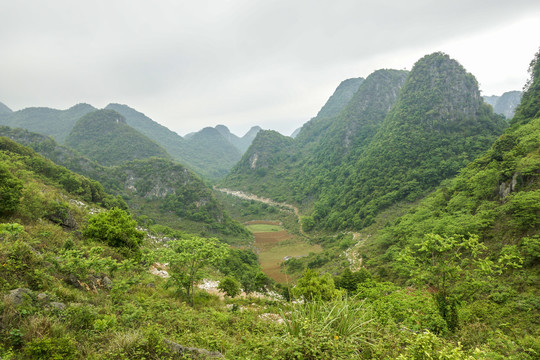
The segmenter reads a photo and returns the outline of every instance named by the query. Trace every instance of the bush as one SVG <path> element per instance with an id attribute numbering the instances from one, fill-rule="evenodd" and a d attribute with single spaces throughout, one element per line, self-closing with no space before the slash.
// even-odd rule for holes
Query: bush
<path id="1" fill-rule="evenodd" d="M 8 215 L 12 213 L 17 209 L 22 193 L 23 185 L 21 181 L 13 176 L 7 167 L 2 163 L 0 163 L 0 216 Z"/>
<path id="2" fill-rule="evenodd" d="M 85 236 L 105 243 L 110 246 L 138 252 L 138 248 L 144 237 L 144 232 L 140 231 L 136 229 L 137 223 L 132 218 L 130 214 L 123 210 L 118 208 L 114 208 L 94 215 L 89 219 L 88 225 L 83 232 Z"/>
<path id="3" fill-rule="evenodd" d="M 303 277 L 299 279 L 295 288 L 293 288 L 293 293 L 295 297 L 299 297 L 307 301 L 311 301 L 319 299 L 328 301 L 337 297 L 342 293 L 335 288 L 334 282 L 332 276 L 328 273 L 320 275 L 317 271 L 309 269 L 303 273 Z"/>
<path id="4" fill-rule="evenodd" d="M 364 302 L 354 298 L 338 297 L 330 301 L 319 300 L 294 304 L 291 309 L 282 309 L 281 314 L 285 321 L 286 329 L 285 345 L 283 350 L 286 354 L 286 358 L 301 359 L 349 359 L 363 347 L 370 347 L 372 331 L 368 324 L 372 321 L 368 310 L 364 306 Z"/>
<path id="5" fill-rule="evenodd" d="M 36 339 L 32 341 L 25 346 L 25 359 L 36 359 L 59 360 L 77 359 L 77 348 L 73 339 L 67 337 L 55 338 L 43 337 L 45 338 Z"/>
<path id="6" fill-rule="evenodd" d="M 237 280 L 232 277 L 228 276 L 227 275 L 219 284 L 218 289 L 226 294 L 227 296 L 234 297 L 240 294 L 240 285 Z"/>

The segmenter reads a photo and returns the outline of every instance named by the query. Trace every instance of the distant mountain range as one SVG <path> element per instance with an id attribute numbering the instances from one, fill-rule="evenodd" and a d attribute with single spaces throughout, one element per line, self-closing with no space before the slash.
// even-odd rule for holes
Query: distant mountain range
<path id="1" fill-rule="evenodd" d="M 228 128 L 223 125 L 219 125 L 214 128 L 206 128 L 186 138 L 186 139 L 154 121 L 145 115 L 125 105 L 111 103 L 107 106 L 105 110 L 113 110 L 122 116 L 126 124 L 152 141 L 158 144 L 174 159 L 184 164 L 200 175 L 211 180 L 216 180 L 226 175 L 250 145 L 260 128 L 256 126 L 252 128 L 242 138 L 231 133 Z M 38 108 L 28 108 L 14 112 L 5 105 L 0 103 L 0 124 L 15 128 L 19 127 L 37 133 L 52 136 L 58 143 L 63 144 L 80 118 L 99 109 L 88 104 L 78 104 L 66 110 L 60 110 L 42 107 Z"/>
<path id="2" fill-rule="evenodd" d="M 508 119 L 512 119 L 516 110 L 517 106 L 521 103 L 522 91 L 510 91 L 504 93 L 500 96 L 484 96 L 483 98 L 486 103 L 490 104 L 493 108 L 495 113 L 503 115 Z"/>
<path id="3" fill-rule="evenodd" d="M 442 53 L 434 53 L 419 60 L 411 71 L 378 70 L 365 79 L 353 79 L 342 82 L 315 118 L 306 123 L 294 139 L 269 131 L 261 131 L 241 160 L 222 183 L 226 187 L 248 191 L 280 201 L 295 203 L 311 216 L 319 227 L 329 229 L 361 228 L 370 224 L 376 214 L 390 205 L 403 200 L 411 201 L 426 194 L 444 179 L 455 175 L 458 170 L 488 148 L 507 125 L 501 116 L 494 114 L 492 108 L 483 102 L 476 79 L 454 60 Z"/>

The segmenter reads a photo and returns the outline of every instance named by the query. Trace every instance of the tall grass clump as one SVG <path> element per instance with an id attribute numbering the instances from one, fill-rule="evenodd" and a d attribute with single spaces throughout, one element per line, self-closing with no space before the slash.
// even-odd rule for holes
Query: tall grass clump
<path id="1" fill-rule="evenodd" d="M 319 299 L 311 301 L 294 303 L 289 309 L 281 309 L 281 313 L 285 326 L 285 341 L 289 346 L 284 348 L 293 358 L 312 359 L 319 359 L 328 358 L 339 359 L 354 358 L 372 345 L 371 339 L 373 332 L 370 326 L 372 319 L 370 310 L 365 306 L 364 301 L 353 298 L 339 296 L 331 300 L 327 301 Z"/>

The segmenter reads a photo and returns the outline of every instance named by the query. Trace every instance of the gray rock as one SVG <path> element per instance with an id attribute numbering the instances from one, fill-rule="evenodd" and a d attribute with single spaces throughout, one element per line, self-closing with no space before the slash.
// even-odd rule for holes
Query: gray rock
<path id="1" fill-rule="evenodd" d="M 42 303 L 45 303 L 50 301 L 50 296 L 48 294 L 44 293 L 39 293 L 37 296 L 37 300 Z"/>
<path id="2" fill-rule="evenodd" d="M 11 290 L 10 293 L 5 295 L 4 297 L 4 301 L 6 302 L 10 302 L 15 305 L 17 305 L 30 301 L 32 292 L 30 289 L 24 288 L 16 288 L 18 289 Z"/>
<path id="3" fill-rule="evenodd" d="M 192 347 L 187 347 L 176 343 L 166 339 L 163 339 L 164 343 L 167 344 L 172 351 L 177 354 L 191 357 L 193 359 L 211 359 L 224 358 L 223 354 L 219 352 L 211 352 L 205 349 L 194 348 Z"/>
<path id="4" fill-rule="evenodd" d="M 67 307 L 66 306 L 64 303 L 58 302 L 51 302 L 49 305 L 52 310 L 62 311 L 63 310 Z"/>
<path id="5" fill-rule="evenodd" d="M 112 289 L 113 283 L 111 279 L 109 277 L 105 276 L 104 276 L 102 280 L 102 283 L 105 288 L 109 290 Z"/>

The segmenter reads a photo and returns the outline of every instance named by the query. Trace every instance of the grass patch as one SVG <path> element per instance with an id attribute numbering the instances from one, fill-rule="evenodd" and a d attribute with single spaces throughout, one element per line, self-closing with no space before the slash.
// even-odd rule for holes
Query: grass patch
<path id="1" fill-rule="evenodd" d="M 282 227 L 278 225 L 268 224 L 251 224 L 246 226 L 250 231 L 254 233 L 257 232 L 273 232 L 282 231 L 283 229 Z"/>

